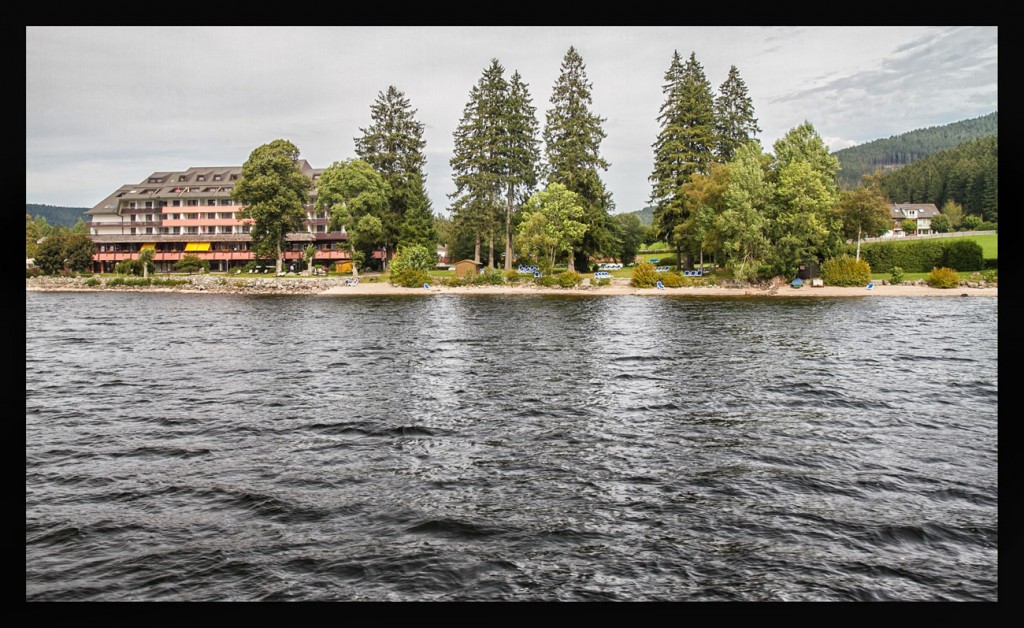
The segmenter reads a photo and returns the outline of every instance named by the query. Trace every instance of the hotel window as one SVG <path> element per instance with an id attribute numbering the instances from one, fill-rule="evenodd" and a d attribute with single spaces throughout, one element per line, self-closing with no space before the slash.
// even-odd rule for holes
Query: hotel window
<path id="1" fill-rule="evenodd" d="M 197 181 L 205 181 L 206 179 L 205 175 L 197 175 Z"/>
<path id="2" fill-rule="evenodd" d="M 145 202 L 145 208 L 148 209 L 152 209 L 153 207 L 153 203 L 152 201 L 149 201 Z"/>
<path id="3" fill-rule="evenodd" d="M 323 225 L 317 225 L 316 228 L 316 232 L 319 233 L 325 233 L 325 226 Z"/>
<path id="4" fill-rule="evenodd" d="M 218 174 L 216 174 L 213 176 L 213 180 L 216 181 L 221 181 L 222 179 L 222 175 Z"/>
<path id="5" fill-rule="evenodd" d="M 208 226 L 206 229 L 206 233 L 209 234 L 215 234 L 216 232 L 216 227 L 212 226 Z"/>
<path id="6" fill-rule="evenodd" d="M 165 234 L 163 235 L 169 234 L 169 228 L 167 227 L 161 227 L 160 230 L 160 234 Z"/>
<path id="7" fill-rule="evenodd" d="M 153 233 L 153 228 L 151 227 L 147 227 L 145 233 L 148 235 L 152 235 Z"/>
<path id="8" fill-rule="evenodd" d="M 173 213 L 169 215 L 169 219 L 172 220 L 179 220 L 180 218 L 180 214 L 176 213 Z"/>
<path id="9" fill-rule="evenodd" d="M 173 200 L 172 202 L 172 206 L 175 207 L 180 207 L 181 205 L 181 201 L 179 200 Z"/>
<path id="10" fill-rule="evenodd" d="M 130 230 L 130 235 L 137 235 L 137 231 L 135 227 L 132 227 Z"/>
<path id="11" fill-rule="evenodd" d="M 180 235 L 181 233 L 181 228 L 177 226 L 173 227 L 172 228 L 172 234 L 175 235 Z"/>
<path id="12" fill-rule="evenodd" d="M 221 228 L 221 233 L 224 234 L 232 234 L 234 229 L 230 226 L 224 226 L 222 227 Z"/>
<path id="13" fill-rule="evenodd" d="M 198 200 L 196 199 L 190 199 L 186 202 L 188 206 L 198 206 Z"/>
<path id="14" fill-rule="evenodd" d="M 178 181 L 181 182 L 187 182 L 188 180 L 187 176 L 183 175 L 181 175 L 178 177 Z"/>
<path id="15" fill-rule="evenodd" d="M 162 183 L 164 179 L 160 178 L 152 177 L 147 181 L 150 183 Z"/>
<path id="16" fill-rule="evenodd" d="M 242 232 L 243 234 L 247 234 L 250 233 L 250 225 L 242 225 Z"/>
<path id="17" fill-rule="evenodd" d="M 236 174 L 232 174 L 230 175 L 229 176 L 229 180 L 234 181 L 238 179 L 238 175 Z"/>
<path id="18" fill-rule="evenodd" d="M 198 220 L 199 218 L 199 213 L 189 213 L 185 215 L 185 219 L 190 220 Z"/>
<path id="19" fill-rule="evenodd" d="M 129 209 L 134 209 L 136 208 L 136 204 L 134 201 L 130 201 L 132 202 L 129 202 Z"/>
<path id="20" fill-rule="evenodd" d="M 218 214 L 218 215 L 220 219 L 232 219 L 234 218 L 234 214 L 230 212 L 222 212 Z"/>
<path id="21" fill-rule="evenodd" d="M 217 203 L 216 199 L 207 199 L 207 203 L 205 203 L 209 206 L 215 206 L 218 204 Z"/>
<path id="22" fill-rule="evenodd" d="M 148 222 L 153 220 L 153 215 L 151 214 L 146 214 L 145 219 Z"/>

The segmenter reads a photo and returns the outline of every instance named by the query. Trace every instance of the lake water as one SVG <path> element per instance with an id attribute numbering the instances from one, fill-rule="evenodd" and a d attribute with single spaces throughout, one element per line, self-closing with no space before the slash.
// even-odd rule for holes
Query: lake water
<path id="1" fill-rule="evenodd" d="M 26 600 L 998 600 L 997 367 L 997 298 L 809 298 L 795 299 L 554 296 L 260 297 L 179 294 L 26 292 Z"/>

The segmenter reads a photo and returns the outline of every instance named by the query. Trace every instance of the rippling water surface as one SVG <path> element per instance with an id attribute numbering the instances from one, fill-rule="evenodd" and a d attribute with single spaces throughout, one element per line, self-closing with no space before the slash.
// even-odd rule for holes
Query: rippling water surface
<path id="1" fill-rule="evenodd" d="M 26 293 L 26 596 L 32 600 L 997 600 L 997 299 L 991 298 L 701 299 L 646 297 L 454 296 L 359 298 Z"/>

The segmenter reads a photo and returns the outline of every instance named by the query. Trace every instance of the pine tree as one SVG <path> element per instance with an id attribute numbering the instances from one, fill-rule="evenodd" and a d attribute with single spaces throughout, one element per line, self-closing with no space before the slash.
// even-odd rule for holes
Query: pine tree
<path id="1" fill-rule="evenodd" d="M 506 230 L 505 269 L 512 269 L 512 231 L 513 215 L 529 197 L 536 186 L 539 174 L 538 167 L 540 159 L 538 133 L 538 125 L 528 88 L 517 70 L 511 77 L 508 95 L 504 109 L 507 169 L 503 178 L 504 188 L 506 192 L 506 207 L 505 226 Z"/>
<path id="2" fill-rule="evenodd" d="M 489 243 L 488 265 L 493 267 L 496 259 L 494 243 L 498 233 L 504 230 L 505 268 L 511 268 L 512 254 L 511 242 L 513 215 L 536 186 L 539 157 L 536 120 L 529 93 L 518 72 L 514 73 L 510 83 L 504 79 L 504 67 L 494 58 L 471 91 L 462 119 L 454 134 L 455 148 L 451 162 L 456 192 L 452 195 L 456 224 L 462 229 L 471 231 L 476 239 L 485 234 Z M 479 243 L 474 252 L 476 261 L 480 262 Z"/>
<path id="3" fill-rule="evenodd" d="M 561 64 L 561 73 L 556 81 L 550 101 L 553 107 L 546 112 L 546 122 L 543 135 L 547 165 L 547 182 L 560 184 L 581 197 L 585 213 L 582 221 L 587 225 L 587 230 L 577 250 L 581 261 L 610 247 L 612 243 L 609 212 L 613 206 L 610 193 L 606 191 L 598 171 L 608 169 L 609 163 L 600 156 L 600 143 L 607 136 L 601 127 L 605 119 L 589 111 L 592 103 L 591 85 L 586 76 L 583 60 L 574 47 L 570 47 Z M 571 259 L 569 269 L 575 269 L 575 261 Z"/>
<path id="4" fill-rule="evenodd" d="M 473 86 L 461 120 L 454 133 L 454 150 L 450 163 L 456 188 L 453 194 L 453 209 L 458 227 L 472 231 L 476 240 L 475 261 L 480 262 L 480 240 L 485 234 L 490 242 L 489 267 L 494 265 L 494 237 L 500 214 L 502 194 L 502 174 L 507 169 L 503 152 L 506 148 L 503 114 L 508 91 L 508 84 L 503 75 L 505 70 L 496 59 L 492 60 L 477 83 Z"/>
<path id="5" fill-rule="evenodd" d="M 425 211 L 430 213 L 430 202 L 425 189 L 425 142 L 422 138 L 424 125 L 415 118 L 417 110 L 411 108 L 410 102 L 401 91 L 390 85 L 385 92 L 379 92 L 376 100 L 371 106 L 371 126 L 359 129 L 363 135 L 355 139 L 355 150 L 360 159 L 370 164 L 387 182 L 391 191 L 387 210 L 382 217 L 385 246 L 394 251 L 400 242 L 401 225 L 406 221 L 407 213 L 411 210 L 417 215 Z"/>
<path id="6" fill-rule="evenodd" d="M 720 162 L 730 162 L 738 147 L 761 131 L 754 116 L 754 108 L 746 86 L 735 65 L 730 68 L 727 80 L 719 87 L 719 93 L 714 102 L 717 135 L 716 155 Z"/>
<path id="7" fill-rule="evenodd" d="M 686 205 L 683 188 L 692 174 L 708 174 L 716 139 L 714 109 L 714 99 L 711 92 L 711 86 L 694 54 L 683 65 L 676 50 L 666 74 L 663 89 L 666 99 L 661 108 L 658 118 L 662 128 L 654 144 L 654 168 L 649 180 L 653 183 L 651 201 L 655 206 L 654 217 L 659 236 L 675 245 L 679 262 L 686 237 L 686 224 L 692 212 Z"/>

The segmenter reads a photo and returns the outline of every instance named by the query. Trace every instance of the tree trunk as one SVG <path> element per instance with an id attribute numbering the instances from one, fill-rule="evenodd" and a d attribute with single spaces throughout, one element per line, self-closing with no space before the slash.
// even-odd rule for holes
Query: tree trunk
<path id="1" fill-rule="evenodd" d="M 858 228 L 858 232 L 856 252 L 856 260 L 859 261 L 860 252 L 861 244 L 861 228 L 860 225 Z"/>
<path id="2" fill-rule="evenodd" d="M 703 259 L 703 247 L 701 247 L 700 250 L 700 267 L 702 274 L 703 272 L 703 264 L 704 266 Z"/>
<path id="3" fill-rule="evenodd" d="M 357 265 L 355 258 L 355 249 L 353 245 L 350 249 L 350 254 L 351 268 L 353 277 L 358 277 Z"/>
<path id="4" fill-rule="evenodd" d="M 487 267 L 492 269 L 495 268 L 494 261 L 494 235 L 493 230 L 489 233 L 489 255 Z"/>
<path id="5" fill-rule="evenodd" d="M 481 237 L 478 231 L 476 234 L 475 242 L 474 257 L 474 262 L 480 264 L 481 242 Z"/>
<path id="6" fill-rule="evenodd" d="M 676 256 L 677 266 L 676 270 L 678 271 L 683 269 L 683 260 L 681 252 L 681 243 L 677 242 L 676 249 Z"/>
<path id="7" fill-rule="evenodd" d="M 506 214 L 506 236 L 505 251 L 504 270 L 511 270 L 512 250 L 511 220 L 511 216 L 513 201 L 513 191 L 511 185 L 510 187 L 507 199 Z"/>
<path id="8" fill-rule="evenodd" d="M 575 264 L 574 253 L 571 247 L 568 251 L 568 265 L 567 270 L 571 272 L 575 272 Z"/>
<path id="9" fill-rule="evenodd" d="M 282 270 L 283 258 L 283 253 L 280 242 L 277 242 L 276 274 L 281 274 Z"/>

